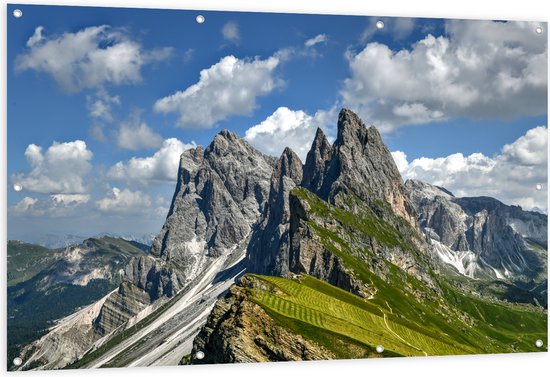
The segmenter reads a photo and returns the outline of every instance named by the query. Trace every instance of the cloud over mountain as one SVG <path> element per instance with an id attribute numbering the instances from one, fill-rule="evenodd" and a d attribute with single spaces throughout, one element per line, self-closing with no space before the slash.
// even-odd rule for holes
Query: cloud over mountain
<path id="1" fill-rule="evenodd" d="M 458 196 L 489 196 L 494 197 L 506 203 L 519 205 L 528 210 L 535 209 L 547 212 L 547 189 L 536 190 L 537 184 L 547 184 L 547 165 L 548 131 L 546 127 L 542 126 L 532 129 L 512 143 L 503 146 L 500 153 L 492 157 L 487 156 L 481 153 L 475 153 L 465 157 L 462 153 L 456 153 L 445 157 L 435 158 L 418 158 L 408 163 L 406 154 L 401 151 L 392 152 L 395 161 L 404 179 L 416 179 L 447 188 Z"/>
<path id="2" fill-rule="evenodd" d="M 110 168 L 108 172 L 108 178 L 119 181 L 143 185 L 149 184 L 153 182 L 163 182 L 161 181 L 175 182 L 177 178 L 177 173 L 180 160 L 180 156 L 184 150 L 195 147 L 195 143 L 189 144 L 185 144 L 175 138 L 163 140 L 162 147 L 151 156 L 147 157 L 133 157 L 126 162 L 120 161 Z"/>
<path id="3" fill-rule="evenodd" d="M 345 80 L 341 93 L 345 105 L 359 111 L 364 118 L 373 122 L 386 132 L 402 125 L 424 123 L 456 117 L 509 119 L 525 115 L 540 115 L 546 113 L 547 97 L 546 91 L 547 83 L 547 39 L 535 33 L 536 23 L 517 22 L 466 21 L 453 20 L 446 23 L 446 34 L 437 37 L 429 35 L 413 44 L 410 49 L 395 51 L 386 45 L 378 42 L 369 43 L 359 53 L 349 52 L 348 57 L 351 76 Z"/>

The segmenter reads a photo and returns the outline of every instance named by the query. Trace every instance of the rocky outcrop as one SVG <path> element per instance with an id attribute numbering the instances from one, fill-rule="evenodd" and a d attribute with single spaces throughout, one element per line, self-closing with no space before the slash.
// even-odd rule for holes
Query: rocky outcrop
<path id="1" fill-rule="evenodd" d="M 142 290 L 133 285 L 128 282 L 123 282 L 120 286 L 118 290 L 109 296 L 101 307 L 100 313 L 94 322 L 94 331 L 102 337 L 111 333 L 121 326 L 128 322 L 128 320 L 136 315 L 148 306 L 151 302 L 148 294 Z"/>
<path id="2" fill-rule="evenodd" d="M 239 242 L 246 238 L 264 210 L 268 196 L 270 181 L 274 163 L 273 159 L 263 155 L 234 133 L 224 130 L 219 133 L 204 151 L 199 147 L 184 152 L 181 159 L 177 185 L 168 216 L 160 233 L 155 239 L 152 246 L 152 254 L 178 270 L 177 276 L 168 278 L 174 282 L 181 280 L 187 282 L 194 278 L 201 270 L 220 254 L 229 250 Z M 171 273 L 160 273 L 167 276 Z"/>
<path id="3" fill-rule="evenodd" d="M 310 150 L 307 155 L 303 171 L 303 180 L 301 185 L 313 192 L 318 192 L 323 185 L 324 174 L 327 162 L 331 161 L 332 153 L 332 147 L 329 142 L 324 133 L 320 128 L 318 128 Z"/>
<path id="4" fill-rule="evenodd" d="M 130 261 L 124 270 L 124 280 L 147 293 L 151 302 L 163 296 L 170 297 L 182 289 L 210 265 L 223 253 L 233 251 L 236 245 L 246 238 L 265 210 L 274 160 L 253 149 L 247 142 L 230 131 L 225 130 L 220 132 L 206 149 L 199 147 L 185 151 L 181 157 L 176 188 L 166 221 L 160 233 L 153 241 L 150 256 L 136 258 Z M 121 298 L 115 295 L 107 302 L 111 306 L 117 306 Z M 101 334 L 107 330 L 99 328 Z"/>
<path id="5" fill-rule="evenodd" d="M 514 280 L 519 278 L 532 279 L 544 269 L 545 261 L 535 252 L 532 243 L 547 249 L 547 218 L 540 213 L 523 211 L 519 206 L 508 206 L 495 199 L 486 197 L 458 198 L 445 189 L 415 180 L 408 180 L 406 185 L 418 214 L 418 221 L 422 229 L 434 255 L 438 256 L 440 260 L 455 267 L 461 274 L 476 278 L 493 278 Z"/>
<path id="6" fill-rule="evenodd" d="M 383 203 L 388 203 L 394 213 L 403 218 L 412 226 L 416 228 L 416 217 L 412 206 L 405 192 L 401 176 L 389 151 L 383 142 L 377 129 L 373 126 L 367 128 L 358 116 L 350 110 L 344 109 L 339 113 L 338 124 L 338 136 L 333 146 L 330 159 L 325 162 L 324 175 L 320 189 L 313 192 L 323 199 L 333 204 L 341 206 L 347 205 L 342 198 L 351 194 L 368 203 L 371 208 L 378 208 L 379 212 L 384 213 Z M 314 165 L 316 170 L 321 169 L 319 165 L 323 163 L 321 158 L 318 165 Z"/>
<path id="7" fill-rule="evenodd" d="M 89 318 L 86 329 L 88 333 L 93 332 L 94 336 L 87 336 L 85 343 L 76 354 L 63 361 L 63 365 L 75 360 L 78 352 L 82 352 L 84 347 L 89 347 L 98 339 L 116 333 L 148 310 L 153 310 L 155 301 L 161 298 L 169 299 L 201 277 L 214 266 L 215 273 L 227 265 L 237 262 L 241 257 L 251 232 L 260 222 L 261 216 L 266 210 L 275 160 L 260 153 L 234 133 L 225 130 L 220 132 L 206 149 L 199 147 L 185 151 L 181 157 L 176 188 L 165 224 L 153 242 L 150 254 L 133 258 L 121 269 L 123 280 L 118 290 L 105 298 L 97 309 L 95 318 Z M 286 165 L 279 165 L 282 175 L 286 176 Z M 46 363 L 59 366 L 58 360 L 47 360 Z M 289 160 L 290 165 L 296 163 Z"/>
<path id="8" fill-rule="evenodd" d="M 290 246 L 289 229 L 290 214 L 289 199 L 290 191 L 302 181 L 303 176 L 302 163 L 300 159 L 290 148 L 286 148 L 278 161 L 272 174 L 268 204 L 262 222 L 255 230 L 250 241 L 248 251 L 248 270 L 262 274 L 284 275 L 289 272 L 289 250 Z"/>
<path id="9" fill-rule="evenodd" d="M 321 346 L 293 332 L 288 328 L 278 323 L 259 305 L 253 301 L 250 293 L 252 289 L 268 290 L 272 289 L 252 276 L 246 275 L 235 285 L 231 287 L 227 295 L 217 302 L 209 317 L 207 322 L 195 339 L 193 347 L 192 356 L 201 351 L 206 356 L 202 359 L 195 358 L 190 361 L 194 364 L 282 361 L 315 360 L 335 359 L 335 355 Z"/>

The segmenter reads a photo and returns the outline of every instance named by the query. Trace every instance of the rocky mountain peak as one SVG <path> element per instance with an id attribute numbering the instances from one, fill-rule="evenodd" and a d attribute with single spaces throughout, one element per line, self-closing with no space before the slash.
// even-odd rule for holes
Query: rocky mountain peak
<path id="1" fill-rule="evenodd" d="M 373 126 L 367 128 L 359 117 L 349 109 L 341 109 L 338 120 L 338 137 L 332 148 L 332 155 L 325 168 L 322 185 L 316 192 L 320 197 L 334 204 L 343 205 L 339 202 L 340 193 L 356 195 L 361 200 L 369 202 L 372 207 L 378 207 L 382 201 L 388 203 L 396 214 L 402 217 L 416 228 L 415 214 L 404 188 L 401 176 L 389 150 L 383 142 L 377 129 Z"/>
<path id="2" fill-rule="evenodd" d="M 363 122 L 355 113 L 348 109 L 342 109 L 339 114 L 338 119 L 338 131 L 335 145 L 360 146 L 364 146 L 366 139 L 367 129 Z"/>
<path id="3" fill-rule="evenodd" d="M 272 178 L 279 178 L 283 176 L 287 176 L 298 184 L 302 181 L 303 172 L 302 163 L 299 157 L 293 150 L 288 147 L 286 147 L 283 152 L 277 163 L 276 163 L 274 172 Z"/>
<path id="4" fill-rule="evenodd" d="M 262 154 L 256 150 L 246 141 L 236 134 L 228 130 L 221 130 L 214 138 L 204 152 L 204 156 L 208 159 L 212 156 L 223 156 L 232 155 L 235 157 L 248 153 L 257 155 L 258 154 Z"/>
<path id="5" fill-rule="evenodd" d="M 318 190 L 322 185 L 322 181 L 326 163 L 332 158 L 332 147 L 321 128 L 318 128 L 310 150 L 307 155 L 304 170 L 302 186 L 307 188 L 314 192 Z"/>
<path id="6" fill-rule="evenodd" d="M 195 277 L 216 258 L 229 251 L 240 252 L 255 223 L 259 221 L 268 199 L 271 175 L 273 171 L 274 159 L 265 156 L 233 132 L 224 130 L 219 132 L 204 151 L 199 147 L 184 152 L 181 157 L 177 184 L 169 214 L 161 231 L 153 242 L 152 255 L 160 259 L 145 268 L 143 273 L 147 276 L 154 276 L 152 272 L 159 271 L 160 275 L 170 277 L 163 286 L 164 290 L 172 282 L 183 282 L 171 285 L 179 287 Z M 166 271 L 162 265 L 166 262 L 179 266 L 177 270 Z M 139 279 L 131 278 L 135 284 Z"/>

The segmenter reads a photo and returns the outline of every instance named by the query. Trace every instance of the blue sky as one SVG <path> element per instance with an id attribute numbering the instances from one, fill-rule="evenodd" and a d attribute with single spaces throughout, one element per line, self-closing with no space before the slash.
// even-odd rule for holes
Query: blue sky
<path id="1" fill-rule="evenodd" d="M 208 144 L 223 127 L 238 133 L 263 152 L 278 155 L 287 144 L 304 158 L 317 126 L 334 138 L 338 109 L 348 107 L 379 128 L 405 178 L 417 178 L 449 188 L 458 195 L 491 195 L 511 204 L 547 212 L 546 190 L 535 191 L 535 185 L 547 182 L 547 59 L 546 24 L 530 23 L 343 16 L 9 5 L 8 19 L 8 237 L 33 241 L 48 233 L 87 235 L 108 232 L 137 236 L 157 232 L 162 225 L 175 185 L 178 154 L 188 147 Z M 11 16 L 16 7 L 24 12 L 21 18 Z M 205 16 L 204 24 L 195 22 L 198 14 Z M 375 26 L 377 20 L 385 23 L 381 30 Z M 14 183 L 23 186 L 19 192 L 13 190 Z"/>

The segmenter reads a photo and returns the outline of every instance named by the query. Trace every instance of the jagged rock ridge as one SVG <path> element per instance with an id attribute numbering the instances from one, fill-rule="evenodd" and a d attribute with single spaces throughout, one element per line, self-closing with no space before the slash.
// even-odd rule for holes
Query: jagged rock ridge
<path id="1" fill-rule="evenodd" d="M 248 249 L 249 271 L 262 274 L 283 275 L 290 273 L 306 273 L 358 294 L 366 294 L 365 289 L 343 266 L 342 259 L 320 244 L 316 238 L 311 236 L 313 232 L 309 223 L 313 212 L 303 209 L 309 205 L 292 193 L 293 189 L 303 187 L 336 208 L 359 214 L 373 212 L 400 233 L 418 235 L 415 212 L 405 191 L 400 174 L 388 150 L 375 127 L 367 128 L 353 112 L 343 108 L 338 117 L 338 137 L 332 146 L 321 129 L 317 131 L 303 168 L 298 158 L 287 148 L 281 157 L 278 166 L 285 166 L 292 160 L 291 168 L 283 169 L 279 168 L 273 173 L 269 204 L 264 215 L 264 224 L 254 233 Z M 405 270 L 429 280 L 425 272 L 424 261 L 413 253 L 398 247 L 389 247 L 376 241 L 374 237 L 363 234 L 355 239 L 356 246 L 371 249 L 378 255 L 396 264 Z M 418 237 L 413 237 L 419 255 L 426 249 L 425 243 Z M 317 218 L 323 227 L 325 222 L 334 220 Z M 354 232 L 349 228 L 343 232 Z"/>
<path id="2" fill-rule="evenodd" d="M 539 213 L 523 211 L 519 206 L 508 206 L 495 199 L 486 197 L 470 197 L 458 198 L 448 191 L 416 180 L 409 180 L 405 183 L 418 214 L 418 220 L 433 253 L 444 262 L 453 266 L 462 274 L 474 278 L 490 277 L 495 279 L 526 280 L 532 279 L 545 270 L 545 259 L 536 254 L 536 246 L 547 249 L 547 217 Z"/>

